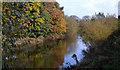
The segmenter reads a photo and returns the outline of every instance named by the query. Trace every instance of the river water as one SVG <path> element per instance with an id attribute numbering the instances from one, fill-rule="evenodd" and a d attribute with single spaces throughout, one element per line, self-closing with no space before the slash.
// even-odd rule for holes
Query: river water
<path id="1" fill-rule="evenodd" d="M 16 68 L 60 68 L 58 69 L 69 67 L 70 65 L 74 65 L 78 63 L 77 62 L 78 60 L 78 62 L 82 61 L 82 60 L 84 56 L 82 52 L 82 50 L 86 50 L 87 49 L 87 45 L 83 42 L 81 37 L 79 36 L 78 36 L 65 40 L 60 40 L 49 42 L 45 42 L 43 45 L 39 44 L 35 46 L 33 47 L 35 48 L 32 48 L 16 51 L 15 54 L 10 55 L 9 53 L 9 55 L 7 54 L 3 55 L 3 67 Z M 77 58 L 77 61 L 74 59 L 73 55 L 76 55 Z"/>

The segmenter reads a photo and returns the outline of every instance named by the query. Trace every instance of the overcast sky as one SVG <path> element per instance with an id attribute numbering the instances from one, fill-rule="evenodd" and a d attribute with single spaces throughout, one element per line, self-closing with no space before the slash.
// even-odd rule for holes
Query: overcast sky
<path id="1" fill-rule="evenodd" d="M 95 12 L 98 13 L 98 12 L 102 12 L 106 14 L 108 13 L 111 14 L 115 14 L 117 17 L 118 13 L 118 1 L 120 1 L 120 0 L 57 0 L 57 2 L 61 5 L 59 6 L 64 6 L 64 13 L 69 16 L 72 15 L 76 15 L 81 18 L 86 15 L 87 15 L 91 16 L 95 14 Z"/>

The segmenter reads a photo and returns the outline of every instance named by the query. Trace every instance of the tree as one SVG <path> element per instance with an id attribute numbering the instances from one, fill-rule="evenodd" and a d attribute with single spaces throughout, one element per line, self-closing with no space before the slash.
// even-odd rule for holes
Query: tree
<path id="1" fill-rule="evenodd" d="M 82 19 L 86 21 L 90 19 L 90 16 L 84 16 Z"/>

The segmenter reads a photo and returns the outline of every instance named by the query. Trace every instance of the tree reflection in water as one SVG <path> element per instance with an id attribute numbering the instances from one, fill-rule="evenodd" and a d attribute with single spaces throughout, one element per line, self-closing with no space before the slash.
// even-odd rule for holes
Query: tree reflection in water
<path id="1" fill-rule="evenodd" d="M 77 37 L 72 38 L 69 40 L 61 40 L 49 42 L 45 42 L 42 46 L 40 45 L 39 44 L 34 47 L 29 47 L 31 48 L 16 51 L 14 55 L 4 53 L 3 58 L 3 67 L 12 68 L 58 68 L 62 67 L 60 68 L 70 67 L 70 65 L 73 65 L 81 61 L 82 58 L 83 60 L 84 55 L 82 54 L 82 50 L 86 49 L 86 45 L 82 42 L 82 40 L 79 36 Z"/>

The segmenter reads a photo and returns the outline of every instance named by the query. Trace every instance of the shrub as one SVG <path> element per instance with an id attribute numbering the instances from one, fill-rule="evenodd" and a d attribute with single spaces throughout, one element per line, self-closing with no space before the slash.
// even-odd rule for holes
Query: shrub
<path id="1" fill-rule="evenodd" d="M 79 28 L 80 26 L 80 30 L 79 30 L 81 34 L 86 40 L 91 40 L 89 41 L 95 42 L 100 41 L 105 39 L 114 31 L 118 29 L 118 20 L 115 16 L 111 15 L 108 16 L 108 15 L 105 17 L 101 17 L 103 16 L 99 17 L 98 14 L 96 18 L 94 17 L 90 20 L 85 21 L 83 20 L 80 21 L 79 24 L 80 22 Z"/>
<path id="2" fill-rule="evenodd" d="M 77 34 L 78 30 L 78 23 L 75 19 L 71 17 L 65 16 L 65 20 L 67 23 L 67 30 L 66 34 L 70 36 L 75 35 Z"/>

